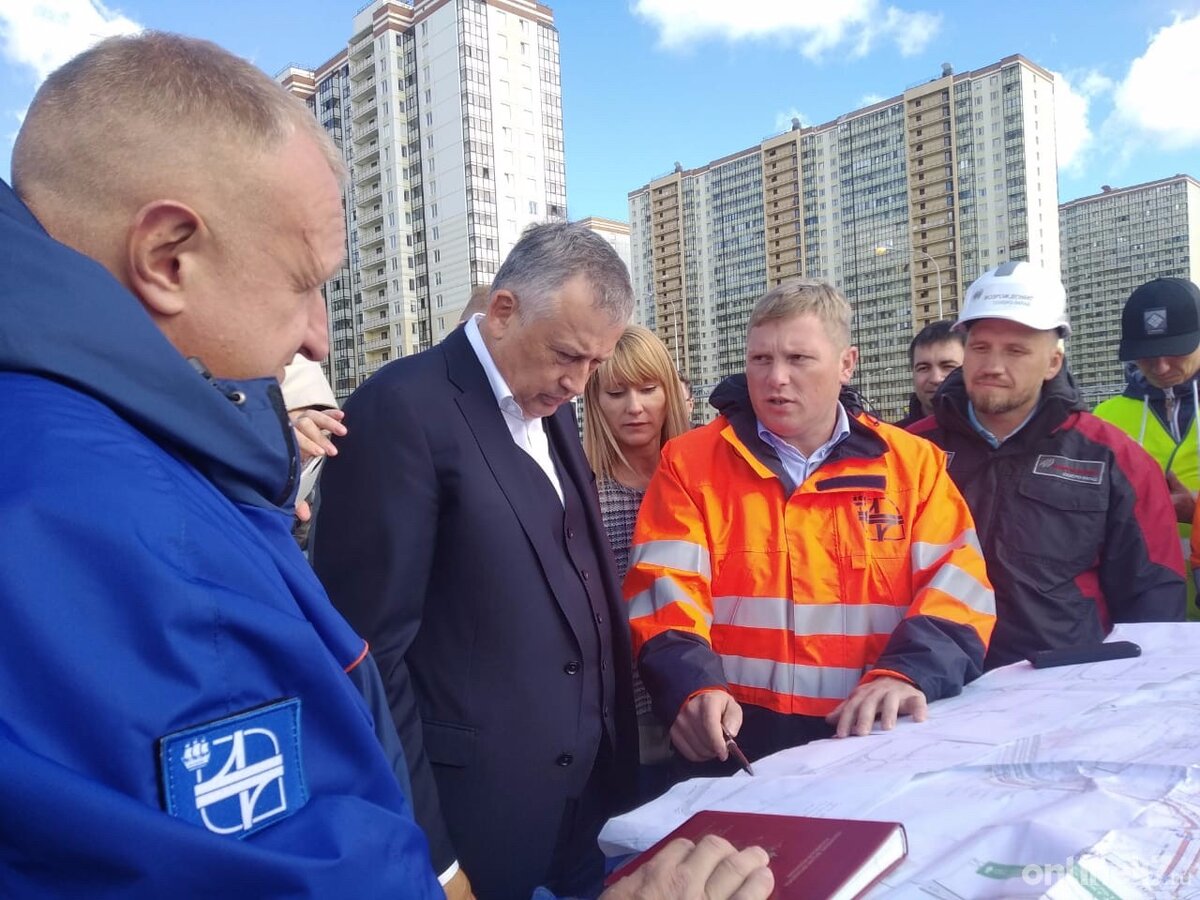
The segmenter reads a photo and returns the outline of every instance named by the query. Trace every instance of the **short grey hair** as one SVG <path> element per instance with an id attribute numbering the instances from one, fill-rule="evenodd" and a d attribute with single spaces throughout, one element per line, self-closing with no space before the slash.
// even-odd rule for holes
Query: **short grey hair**
<path id="1" fill-rule="evenodd" d="M 627 322 L 633 311 L 633 293 L 627 268 L 610 244 L 605 239 L 582 224 L 566 222 L 534 224 L 526 229 L 501 266 L 492 283 L 492 291 L 508 290 L 518 297 L 518 313 L 533 320 L 553 313 L 555 297 L 565 283 L 576 276 L 583 276 L 593 290 L 595 308 L 609 313 L 614 322 Z"/>
<path id="2" fill-rule="evenodd" d="M 47 78 L 36 94 L 17 137 L 12 158 L 13 189 L 24 199 L 54 197 L 76 209 L 76 217 L 110 209 L 116 200 L 176 185 L 204 167 L 206 178 L 230 180 L 249 153 L 271 153 L 299 132 L 314 139 L 339 179 L 345 178 L 345 166 L 335 145 L 304 104 L 252 64 L 207 41 L 161 32 L 148 31 L 109 38 L 70 60 Z"/>
<path id="3" fill-rule="evenodd" d="M 750 315 L 747 332 L 766 322 L 786 320 L 804 314 L 814 315 L 823 324 L 830 339 L 842 350 L 851 345 L 852 310 L 848 301 L 838 289 L 827 283 L 816 279 L 797 278 L 785 281 L 770 290 L 757 301 Z"/>

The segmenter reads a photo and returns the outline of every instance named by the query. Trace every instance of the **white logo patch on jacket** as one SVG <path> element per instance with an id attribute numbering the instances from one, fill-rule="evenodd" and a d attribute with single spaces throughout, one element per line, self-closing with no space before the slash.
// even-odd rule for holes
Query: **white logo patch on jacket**
<path id="1" fill-rule="evenodd" d="M 308 800 L 301 764 L 300 741 L 300 700 L 292 698 L 167 735 L 159 740 L 160 775 L 167 812 L 217 834 L 244 837 L 297 812 Z"/>
<path id="2" fill-rule="evenodd" d="M 1033 474 L 1057 478 L 1077 483 L 1098 485 L 1103 483 L 1106 463 L 1101 460 L 1077 460 L 1062 456 L 1042 454 L 1038 456 L 1033 467 Z"/>

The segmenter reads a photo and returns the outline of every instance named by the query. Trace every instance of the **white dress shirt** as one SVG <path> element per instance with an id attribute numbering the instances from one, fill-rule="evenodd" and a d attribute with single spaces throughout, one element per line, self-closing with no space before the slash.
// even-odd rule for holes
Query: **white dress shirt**
<path id="1" fill-rule="evenodd" d="M 563 493 L 557 472 L 555 468 L 542 418 L 526 416 L 496 365 L 481 335 L 479 321 L 484 318 L 484 314 L 475 314 L 464 326 L 466 336 L 484 370 L 508 429 L 515 443 L 531 457 L 545 473 L 562 503 Z"/>

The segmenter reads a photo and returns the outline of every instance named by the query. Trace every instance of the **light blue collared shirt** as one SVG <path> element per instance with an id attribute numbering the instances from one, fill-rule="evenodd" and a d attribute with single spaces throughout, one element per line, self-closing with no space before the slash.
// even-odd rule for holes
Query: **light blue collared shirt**
<path id="1" fill-rule="evenodd" d="M 1040 408 L 1040 397 L 1038 402 L 1024 420 L 1003 440 L 999 439 L 982 424 L 977 417 L 973 403 L 968 402 L 968 419 L 971 425 L 982 438 L 994 449 L 999 448 L 1003 442 L 1010 439 L 1026 426 Z"/>
<path id="2" fill-rule="evenodd" d="M 762 440 L 777 451 L 786 473 L 793 483 L 792 489 L 799 486 L 822 465 L 836 446 L 850 435 L 848 415 L 840 401 L 837 406 L 837 418 L 831 438 L 815 450 L 807 457 L 796 448 L 766 428 L 761 422 L 756 420 L 758 433 Z"/>

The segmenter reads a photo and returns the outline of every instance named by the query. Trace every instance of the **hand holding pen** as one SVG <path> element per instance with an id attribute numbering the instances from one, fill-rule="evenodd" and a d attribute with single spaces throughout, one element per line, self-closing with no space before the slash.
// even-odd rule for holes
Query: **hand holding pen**
<path id="1" fill-rule="evenodd" d="M 693 695 L 683 704 L 670 730 L 671 743 L 687 759 L 693 762 L 703 762 L 716 758 L 724 761 L 732 754 L 747 772 L 753 773 L 748 762 L 731 735 L 741 727 L 742 711 L 740 705 L 725 689 L 705 689 Z"/>
<path id="2" fill-rule="evenodd" d="M 752 776 L 755 774 L 749 761 L 728 730 L 723 727 L 722 733 L 725 740 L 726 748 L 730 755 L 736 760 L 743 771 Z"/>

